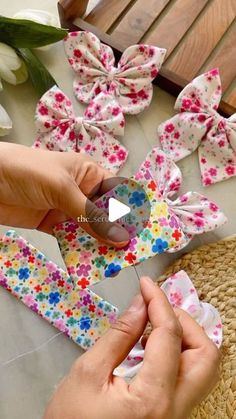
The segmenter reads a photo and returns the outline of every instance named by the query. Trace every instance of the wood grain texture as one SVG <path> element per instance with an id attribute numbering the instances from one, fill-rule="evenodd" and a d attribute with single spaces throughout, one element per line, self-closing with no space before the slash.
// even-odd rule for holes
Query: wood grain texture
<path id="1" fill-rule="evenodd" d="M 131 7 L 119 23 L 112 32 L 112 38 L 118 39 L 124 49 L 130 45 L 138 43 L 143 36 L 143 35 L 149 28 L 165 7 L 169 2 L 171 0 L 149 0 L 147 8 L 147 0 L 137 0 L 135 4 Z"/>
<path id="2" fill-rule="evenodd" d="M 188 80 L 194 78 L 210 54 L 222 37 L 235 18 L 236 0 L 214 0 L 199 18 L 190 32 L 186 36 L 186 38 L 183 43 L 174 54 L 174 56 L 169 59 L 165 65 L 168 69 L 180 75 Z"/>
<path id="3" fill-rule="evenodd" d="M 167 48 L 166 60 L 171 53 L 183 37 L 192 24 L 195 20 L 199 14 L 208 2 L 208 0 L 199 0 L 195 1 L 191 0 L 177 0 L 169 10 L 167 14 L 155 25 L 154 25 L 150 32 L 145 35 L 144 39 L 146 43 L 158 46 Z"/>
<path id="4" fill-rule="evenodd" d="M 201 73 L 213 68 L 219 67 L 223 91 L 225 91 L 230 85 L 236 75 L 236 20 L 228 32 L 224 37 L 219 48 L 212 56 L 205 66 L 201 69 Z"/>
<path id="5" fill-rule="evenodd" d="M 234 108 L 234 112 L 236 112 L 236 85 L 230 92 L 230 93 L 225 95 L 224 97 L 224 101 L 232 107 Z M 235 82 L 234 84 L 236 84 L 236 79 Z"/>
<path id="6" fill-rule="evenodd" d="M 105 32 L 109 29 L 122 13 L 134 0 L 100 0 L 98 4 L 94 8 L 88 15 L 85 20 L 89 23 L 95 26 L 101 30 Z"/>
<path id="7" fill-rule="evenodd" d="M 73 0 L 60 0 L 59 2 L 64 10 L 66 20 L 67 19 L 74 19 L 83 15 L 85 12 L 87 8 L 89 0 L 81 0 L 77 1 Z"/>

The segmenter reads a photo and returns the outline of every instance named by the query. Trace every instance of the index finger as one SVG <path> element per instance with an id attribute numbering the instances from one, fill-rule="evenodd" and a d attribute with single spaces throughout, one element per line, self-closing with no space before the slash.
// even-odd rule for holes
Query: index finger
<path id="1" fill-rule="evenodd" d="M 140 281 L 141 290 L 144 300 L 148 307 L 148 316 L 153 328 L 148 340 L 145 348 L 143 364 L 140 371 L 131 384 L 134 388 L 138 385 L 149 389 L 144 396 L 151 397 L 170 397 L 174 391 L 179 367 L 182 337 L 182 328 L 171 306 L 162 290 L 154 284 L 150 278 L 143 277 Z"/>

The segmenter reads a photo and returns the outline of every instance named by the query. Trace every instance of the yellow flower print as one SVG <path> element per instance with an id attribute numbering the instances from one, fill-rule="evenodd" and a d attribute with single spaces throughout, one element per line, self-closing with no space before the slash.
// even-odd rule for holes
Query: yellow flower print
<path id="1" fill-rule="evenodd" d="M 89 336 L 94 339 L 96 336 L 97 338 L 97 334 L 96 330 L 92 329 L 90 329 L 88 333 Z"/>
<path id="2" fill-rule="evenodd" d="M 176 246 L 176 242 L 173 238 L 171 241 L 170 239 L 169 246 L 171 248 L 172 248 Z"/>
<path id="3" fill-rule="evenodd" d="M 110 327 L 110 323 L 109 323 L 108 319 L 105 318 L 103 319 L 99 322 L 99 328 L 101 331 L 102 332 L 103 332 L 109 328 Z"/>
<path id="4" fill-rule="evenodd" d="M 38 281 L 35 279 L 30 277 L 26 282 L 25 280 L 25 285 L 31 287 L 31 288 L 37 285 L 38 285 Z"/>
<path id="5" fill-rule="evenodd" d="M 48 294 L 50 291 L 50 287 L 47 285 L 43 285 L 42 288 L 42 292 L 46 294 Z"/>
<path id="6" fill-rule="evenodd" d="M 155 225 L 154 223 L 151 229 L 151 233 L 156 237 L 159 237 L 161 233 L 161 229 L 160 225 L 155 223 Z"/>
<path id="7" fill-rule="evenodd" d="M 9 245 L 8 248 L 11 253 L 13 253 L 13 254 L 18 252 L 19 250 L 18 245 L 14 243 L 13 243 Z"/>
<path id="8" fill-rule="evenodd" d="M 167 217 L 168 213 L 168 205 L 164 202 L 160 203 L 157 203 L 154 208 L 152 212 L 153 214 L 153 216 L 160 217 Z"/>
<path id="9" fill-rule="evenodd" d="M 40 278 L 44 278 L 47 277 L 48 273 L 48 270 L 44 267 L 42 268 L 38 271 L 38 274 Z"/>
<path id="10" fill-rule="evenodd" d="M 16 270 L 18 270 L 20 267 L 20 262 L 16 260 L 15 259 L 12 263 L 12 268 Z"/>
<path id="11" fill-rule="evenodd" d="M 146 194 L 149 200 L 152 201 L 155 197 L 155 192 L 148 190 L 150 191 L 146 192 Z"/>
<path id="12" fill-rule="evenodd" d="M 9 285 L 12 287 L 13 287 L 17 284 L 17 280 L 16 279 L 12 279 L 9 281 Z"/>
<path id="13" fill-rule="evenodd" d="M 74 338 L 76 338 L 78 335 L 78 330 L 79 329 L 75 328 L 70 331 L 70 335 Z"/>
<path id="14" fill-rule="evenodd" d="M 75 266 L 79 261 L 79 253 L 74 251 L 69 253 L 65 256 L 65 262 L 67 266 Z"/>
<path id="15" fill-rule="evenodd" d="M 94 271 L 92 273 L 92 277 L 97 280 L 98 280 L 98 281 L 102 279 L 102 278 L 101 274 L 99 270 Z"/>
<path id="16" fill-rule="evenodd" d="M 77 309 L 76 308 L 73 312 L 73 317 L 76 318 L 80 318 L 81 316 L 81 310 Z"/>
<path id="17" fill-rule="evenodd" d="M 78 293 L 75 291 L 71 291 L 68 296 L 68 300 L 69 304 L 76 304 L 78 302 L 79 298 Z"/>
<path id="18" fill-rule="evenodd" d="M 113 260 L 114 260 L 115 256 L 115 251 L 111 251 L 107 253 L 106 258 L 109 262 Z"/>
<path id="19" fill-rule="evenodd" d="M 62 310 L 60 311 L 64 310 L 65 306 L 62 302 L 58 303 L 57 306 L 58 310 Z"/>
<path id="20" fill-rule="evenodd" d="M 40 310 L 43 311 L 47 310 L 48 306 L 46 303 L 41 303 L 40 306 Z"/>
<path id="21" fill-rule="evenodd" d="M 139 254 L 144 255 L 144 254 L 148 254 L 149 248 L 147 244 L 143 243 L 142 243 L 138 245 L 137 244 L 137 249 Z"/>

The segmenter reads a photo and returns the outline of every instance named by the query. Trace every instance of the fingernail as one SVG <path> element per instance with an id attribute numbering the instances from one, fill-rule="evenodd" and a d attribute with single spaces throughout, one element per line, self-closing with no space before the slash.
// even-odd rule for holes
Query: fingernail
<path id="1" fill-rule="evenodd" d="M 129 241 L 129 235 L 127 231 L 122 227 L 117 225 L 112 225 L 108 231 L 107 236 L 108 239 L 114 242 L 125 242 Z"/>
<path id="2" fill-rule="evenodd" d="M 131 302 L 130 306 L 128 307 L 127 311 L 135 311 L 139 310 L 143 307 L 144 303 L 144 302 L 143 298 L 141 294 L 139 294 L 135 296 Z"/>

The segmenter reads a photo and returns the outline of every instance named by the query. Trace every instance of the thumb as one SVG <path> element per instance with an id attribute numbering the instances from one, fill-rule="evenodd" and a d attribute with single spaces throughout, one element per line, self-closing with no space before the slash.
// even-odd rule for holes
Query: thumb
<path id="1" fill-rule="evenodd" d="M 97 374 L 97 378 L 101 381 L 105 381 L 109 376 L 113 374 L 113 370 L 124 360 L 130 351 L 140 338 L 146 326 L 147 320 L 147 309 L 142 296 L 140 294 L 133 298 L 131 305 L 126 311 L 96 343 L 88 352 L 83 355 L 84 363 L 85 361 L 91 365 L 92 365 Z"/>
<path id="2" fill-rule="evenodd" d="M 58 209 L 64 212 L 71 217 L 79 222 L 80 226 L 89 234 L 98 240 L 106 243 L 112 246 L 119 247 L 123 247 L 129 243 L 129 234 L 120 224 L 109 222 L 106 212 L 99 208 L 82 193 L 77 184 L 73 183 L 68 189 L 66 194 L 61 194 L 63 199 L 60 199 L 59 207 Z"/>

